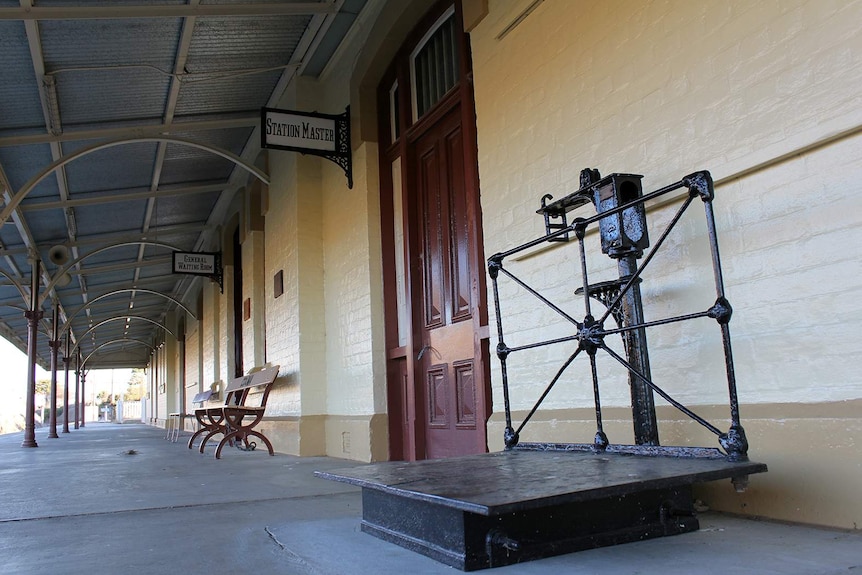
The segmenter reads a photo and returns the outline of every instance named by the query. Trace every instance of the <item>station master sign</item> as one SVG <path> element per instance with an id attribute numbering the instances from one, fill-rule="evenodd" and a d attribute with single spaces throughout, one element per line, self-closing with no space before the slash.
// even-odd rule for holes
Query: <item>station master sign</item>
<path id="1" fill-rule="evenodd" d="M 348 181 L 348 188 L 352 188 L 352 159 L 350 145 L 350 112 L 349 106 L 343 114 L 335 115 L 297 111 L 262 108 L 261 115 L 261 148 L 266 149 L 274 149 L 292 151 L 324 157 L 340 166 L 344 171 Z"/>

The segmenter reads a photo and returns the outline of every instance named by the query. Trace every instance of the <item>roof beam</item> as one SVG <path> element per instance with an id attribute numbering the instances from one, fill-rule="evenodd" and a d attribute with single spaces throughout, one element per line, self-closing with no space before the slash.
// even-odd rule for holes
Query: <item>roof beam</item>
<path id="1" fill-rule="evenodd" d="M 197 18 L 193 16 L 184 19 L 179 43 L 176 54 L 174 65 L 174 73 L 172 77 L 163 119 L 165 124 L 172 124 L 182 84 L 178 75 L 185 70 L 192 41 Z M 151 181 L 151 192 L 158 190 L 167 149 L 167 142 L 161 141 L 158 147 L 156 161 L 154 165 Z M 156 196 L 152 196 L 148 199 L 141 233 L 146 233 L 153 223 L 153 215 L 156 203 Z M 140 245 L 137 260 L 142 261 L 145 255 L 146 246 Z M 188 4 L 191 8 L 200 6 L 200 0 L 190 0 Z M 135 269 L 134 282 L 139 281 L 141 269 Z"/>
<path id="2" fill-rule="evenodd" d="M 25 21 L 24 25 L 26 32 L 34 73 L 39 85 L 39 91 L 46 128 L 50 134 L 57 135 L 62 133 L 60 113 L 56 99 L 56 86 L 52 86 L 54 97 L 52 107 L 49 103 L 50 98 L 45 83 L 45 67 L 41 36 L 37 21 Z M 25 246 L 35 246 L 35 241 L 22 215 L 21 209 L 17 209 L 12 215 Z M 69 198 L 65 166 L 55 172 L 60 199 L 65 200 Z M 67 238 L 71 241 L 75 240 L 77 226 L 73 209 L 64 210 Z M 60 142 L 52 142 L 50 146 L 52 158 L 55 162 L 63 156 Z M 56 289 L 52 289 L 59 312 L 65 317 L 66 313 L 63 305 L 60 301 Z M 46 268 L 42 268 L 43 283 L 50 287 L 52 279 Z M 33 8 L 32 0 L 20 0 L 21 8 L 25 10 Z M 86 299 L 86 287 L 81 283 L 81 292 Z M 55 337 L 57 333 L 50 336 Z M 7 196 L 6 201 L 10 201 Z"/>
<path id="3" fill-rule="evenodd" d="M 69 199 L 60 201 L 53 201 L 22 204 L 18 208 L 23 212 L 51 209 L 61 209 L 78 206 L 88 206 L 145 199 L 153 197 L 168 197 L 220 192 L 227 187 L 228 183 L 221 183 L 207 185 L 170 188 L 165 188 L 154 191 L 147 189 L 142 191 L 95 195 L 90 197 Z"/>
<path id="4" fill-rule="evenodd" d="M 333 14 L 337 12 L 336 2 L 260 3 L 241 4 L 167 5 L 42 6 L 16 7 L 0 8 L 0 20 L 70 20 L 103 19 L 205 17 L 304 15 L 323 14 Z"/>
<path id="5" fill-rule="evenodd" d="M 120 263 L 85 267 L 80 270 L 71 270 L 67 273 L 71 275 L 90 275 L 120 271 L 144 267 L 163 266 L 170 269 L 172 265 L 172 255 L 165 257 L 159 257 L 137 261 L 127 261 Z"/>
<path id="6" fill-rule="evenodd" d="M 111 139 L 130 139 L 163 135 L 173 133 L 184 133 L 235 128 L 257 127 L 260 122 L 260 113 L 216 120 L 192 120 L 186 119 L 179 122 L 162 123 L 153 125 L 148 125 L 80 130 L 65 130 L 63 134 L 58 135 L 46 134 L 36 134 L 0 137 L 0 147 L 67 142 L 86 140 Z"/>
<path id="7" fill-rule="evenodd" d="M 2 165 L 0 163 L 0 194 L 4 195 L 11 190 L 8 180 Z M 18 278 L 22 278 L 23 274 L 14 260 L 8 255 L 4 255 L 6 262 L 14 277 Z M 0 250 L 5 249 L 5 243 L 0 240 Z"/>
<path id="8" fill-rule="evenodd" d="M 125 314 L 140 315 L 150 317 L 156 319 L 161 318 L 164 314 L 164 306 L 160 304 L 158 308 L 154 305 L 143 306 L 140 308 L 133 308 L 114 306 L 93 306 L 97 308 L 94 314 L 95 318 L 91 319 L 81 317 L 72 322 L 72 325 L 77 325 L 82 333 L 103 319 L 115 316 L 121 316 Z"/>
<path id="9" fill-rule="evenodd" d="M 100 245 L 124 243 L 132 243 L 142 241 L 153 241 L 157 240 L 163 242 L 174 236 L 209 231 L 217 226 L 200 223 L 189 223 L 155 227 L 151 227 L 148 233 L 144 234 L 132 232 L 124 233 L 99 234 L 87 236 L 79 235 L 75 242 L 64 244 L 71 248 L 96 244 Z M 15 247 L 13 248 L 0 248 L 0 257 L 11 255 L 28 255 L 28 250 L 24 247 Z"/>

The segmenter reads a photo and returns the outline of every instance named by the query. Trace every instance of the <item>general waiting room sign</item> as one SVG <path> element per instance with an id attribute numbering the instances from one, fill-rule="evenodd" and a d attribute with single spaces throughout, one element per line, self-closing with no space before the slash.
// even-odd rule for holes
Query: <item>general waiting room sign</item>
<path id="1" fill-rule="evenodd" d="M 350 145 L 350 111 L 348 106 L 344 114 L 334 115 L 308 112 L 262 108 L 261 115 L 261 149 L 275 149 L 321 156 L 339 165 L 344 171 L 348 181 L 348 188 L 352 188 L 352 161 Z"/>
<path id="2" fill-rule="evenodd" d="M 183 252 L 175 251 L 172 255 L 172 272 L 178 274 L 186 274 L 207 276 L 219 283 L 220 288 L 222 288 L 222 276 L 221 253 L 215 252 Z"/>

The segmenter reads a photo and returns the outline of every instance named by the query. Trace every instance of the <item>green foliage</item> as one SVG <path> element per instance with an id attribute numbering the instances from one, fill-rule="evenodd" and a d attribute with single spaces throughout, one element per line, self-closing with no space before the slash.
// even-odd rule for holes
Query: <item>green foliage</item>
<path id="1" fill-rule="evenodd" d="M 50 394 L 50 379 L 43 379 L 41 380 L 37 380 L 35 386 L 36 394 L 41 394 L 46 396 Z"/>
<path id="2" fill-rule="evenodd" d="M 123 396 L 124 401 L 140 401 L 144 393 L 145 379 L 144 374 L 142 369 L 133 369 L 128 383 L 128 387 Z"/>

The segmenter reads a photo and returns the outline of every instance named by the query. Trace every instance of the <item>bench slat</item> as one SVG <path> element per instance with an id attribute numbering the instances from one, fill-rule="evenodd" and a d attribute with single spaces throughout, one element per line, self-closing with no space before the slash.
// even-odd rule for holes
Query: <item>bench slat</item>
<path id="1" fill-rule="evenodd" d="M 226 389 L 227 393 L 244 389 L 272 383 L 277 377 L 280 366 L 273 366 L 250 374 L 232 379 Z"/>

